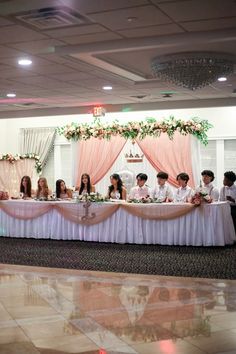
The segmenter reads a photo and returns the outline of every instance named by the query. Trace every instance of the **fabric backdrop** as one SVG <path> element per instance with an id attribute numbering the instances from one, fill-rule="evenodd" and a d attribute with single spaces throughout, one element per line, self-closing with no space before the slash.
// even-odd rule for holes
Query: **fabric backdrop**
<path id="1" fill-rule="evenodd" d="M 95 139 L 91 139 L 77 143 L 75 148 L 74 159 L 76 166 L 75 176 L 77 185 L 80 183 L 81 174 L 86 172 L 91 175 L 93 184 L 96 184 L 96 191 L 106 195 L 108 185 L 110 184 L 109 177 L 112 173 L 128 172 L 132 172 L 135 177 L 138 173 L 143 172 L 148 175 L 148 179 L 147 184 L 153 188 L 156 184 L 156 175 L 158 171 L 163 170 L 169 173 L 170 177 L 168 181 L 173 187 L 177 187 L 176 178 L 177 174 L 181 172 L 187 172 L 190 177 L 189 185 L 192 187 L 196 186 L 199 181 L 200 171 L 200 162 L 199 143 L 196 138 L 189 135 L 183 136 L 178 133 L 174 137 L 174 141 L 170 140 L 166 134 L 162 134 L 159 138 L 147 138 L 142 141 L 138 141 L 134 146 L 130 140 L 125 142 L 122 138 L 115 137 L 110 141 Z M 131 153 L 144 154 L 142 163 L 128 163 L 124 155 Z"/>
<path id="2" fill-rule="evenodd" d="M 90 176 L 92 184 L 95 184 L 101 180 L 113 164 L 119 155 L 124 146 L 126 141 L 124 138 L 117 136 L 118 137 L 113 137 L 108 141 L 103 139 L 101 140 L 97 138 L 90 138 L 89 140 L 83 141 L 83 140 L 78 142 L 78 169 L 76 172 L 77 177 L 76 180 L 76 186 L 80 186 L 81 175 L 84 173 L 88 173 Z"/>
<path id="3" fill-rule="evenodd" d="M 192 169 L 191 148 L 190 135 L 184 136 L 177 132 L 176 132 L 174 136 L 173 140 L 170 140 L 167 134 L 161 134 L 159 138 L 147 137 L 143 140 L 137 140 L 137 143 L 149 161 L 156 170 L 157 171 L 163 171 L 168 172 L 169 176 L 168 182 L 174 186 L 179 186 L 176 180 L 176 176 L 181 172 L 185 172 L 189 174 L 190 180 L 188 184 L 192 187 L 194 187 L 193 173 Z"/>

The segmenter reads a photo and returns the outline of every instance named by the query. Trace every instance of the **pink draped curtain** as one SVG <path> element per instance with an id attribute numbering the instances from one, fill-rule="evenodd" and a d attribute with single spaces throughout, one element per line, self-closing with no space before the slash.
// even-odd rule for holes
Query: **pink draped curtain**
<path id="1" fill-rule="evenodd" d="M 184 136 L 177 132 L 176 132 L 174 136 L 173 140 L 170 140 L 167 134 L 161 134 L 159 138 L 148 137 L 143 140 L 137 140 L 138 144 L 148 160 L 157 171 L 163 171 L 168 172 L 169 176 L 169 183 L 175 186 L 179 186 L 176 180 L 176 176 L 181 172 L 187 172 L 190 178 L 189 184 L 192 188 L 194 186 L 191 157 L 191 144 L 190 135 Z"/>
<path id="2" fill-rule="evenodd" d="M 83 173 L 88 173 L 90 176 L 92 184 L 96 184 L 102 179 L 118 157 L 126 142 L 124 138 L 118 136 L 114 136 L 109 141 L 102 139 L 94 138 L 84 141 L 80 141 L 78 144 L 78 161 L 77 186 L 81 185 L 80 184 L 80 178 Z"/>

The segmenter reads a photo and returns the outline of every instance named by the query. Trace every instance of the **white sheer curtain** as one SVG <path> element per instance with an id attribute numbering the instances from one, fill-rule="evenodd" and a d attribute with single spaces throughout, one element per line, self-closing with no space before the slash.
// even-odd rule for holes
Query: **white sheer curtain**
<path id="1" fill-rule="evenodd" d="M 43 166 L 46 164 L 49 153 L 53 146 L 54 140 L 55 140 L 56 130 L 54 127 L 45 127 L 41 128 L 22 128 L 20 132 L 21 136 L 20 143 L 20 153 L 23 154 L 30 153 L 34 153 L 38 155 Z"/>

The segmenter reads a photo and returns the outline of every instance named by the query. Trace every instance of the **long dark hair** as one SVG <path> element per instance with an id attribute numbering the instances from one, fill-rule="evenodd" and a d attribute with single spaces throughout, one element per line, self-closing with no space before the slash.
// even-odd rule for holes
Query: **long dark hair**
<path id="1" fill-rule="evenodd" d="M 21 180 L 20 187 L 20 192 L 29 197 L 31 197 L 31 180 L 29 176 L 23 176 Z M 24 178 L 27 182 L 26 190 L 23 184 L 23 182 Z"/>
<path id="2" fill-rule="evenodd" d="M 56 182 L 56 198 L 60 198 L 61 190 L 61 183 L 64 182 L 65 185 L 65 182 L 65 181 L 61 179 L 58 179 Z M 67 193 L 67 191 L 66 184 L 65 187 L 65 193 Z"/>
<path id="3" fill-rule="evenodd" d="M 91 189 L 92 185 L 91 187 L 90 176 L 86 173 L 84 173 L 83 175 L 82 173 L 80 187 L 79 191 L 79 195 L 81 195 L 85 187 L 85 184 L 83 182 L 83 177 L 85 177 L 86 176 L 88 180 L 87 187 L 87 191 L 89 195 L 91 191 Z"/>
<path id="4" fill-rule="evenodd" d="M 113 173 L 115 174 L 113 174 L 109 177 L 112 178 L 116 180 L 117 182 L 117 189 L 120 194 L 120 199 L 122 199 L 122 191 L 123 183 L 121 179 L 119 174 Z M 115 186 L 111 185 L 109 187 L 109 198 L 111 194 L 111 193 L 114 189 L 114 187 Z"/>

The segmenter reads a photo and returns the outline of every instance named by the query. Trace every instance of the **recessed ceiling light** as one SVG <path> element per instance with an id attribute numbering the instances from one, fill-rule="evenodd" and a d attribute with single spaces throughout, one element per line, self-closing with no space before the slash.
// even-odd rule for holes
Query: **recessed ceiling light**
<path id="1" fill-rule="evenodd" d="M 112 86 L 106 85 L 108 86 L 103 86 L 103 90 L 112 90 Z"/>
<path id="2" fill-rule="evenodd" d="M 18 60 L 18 64 L 23 66 L 27 66 L 32 64 L 32 60 L 27 58 L 22 58 Z"/>
<path id="3" fill-rule="evenodd" d="M 12 98 L 16 97 L 16 94 L 15 93 L 9 93 L 6 95 L 8 98 Z"/>
<path id="4" fill-rule="evenodd" d="M 220 77 L 219 76 L 218 81 L 221 82 L 227 81 L 227 78 L 225 77 Z"/>

